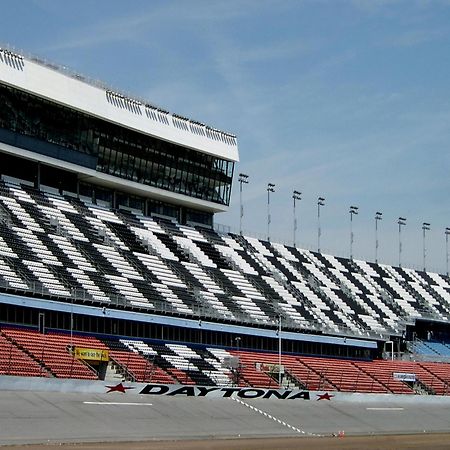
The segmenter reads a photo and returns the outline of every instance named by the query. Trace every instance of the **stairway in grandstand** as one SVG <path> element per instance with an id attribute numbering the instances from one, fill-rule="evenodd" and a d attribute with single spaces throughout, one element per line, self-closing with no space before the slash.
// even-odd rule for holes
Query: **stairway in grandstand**
<path id="1" fill-rule="evenodd" d="M 450 283 L 447 277 L 438 274 L 341 258 L 231 234 L 223 235 L 208 229 L 181 225 L 171 220 L 145 216 L 135 211 L 116 211 L 72 196 L 37 190 L 26 183 L 17 184 L 0 180 L 0 288 L 5 291 L 30 292 L 43 297 L 69 299 L 103 305 L 120 305 L 152 312 L 211 318 L 246 323 L 273 325 L 281 311 L 284 327 L 358 336 L 400 334 L 404 321 L 412 317 L 448 318 L 450 311 Z"/>

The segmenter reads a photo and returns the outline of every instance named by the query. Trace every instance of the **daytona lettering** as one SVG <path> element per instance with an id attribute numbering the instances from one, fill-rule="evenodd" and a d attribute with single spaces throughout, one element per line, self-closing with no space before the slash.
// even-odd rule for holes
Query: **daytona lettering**
<path id="1" fill-rule="evenodd" d="M 256 399 L 254 398 L 268 399 L 273 398 L 281 400 L 293 400 L 297 399 L 310 400 L 310 395 L 309 391 L 291 390 L 264 389 L 248 388 L 211 387 L 191 386 L 164 385 L 156 384 L 147 384 L 140 392 L 140 394 L 152 395 L 156 395 L 194 397 L 207 397 L 205 396 L 224 398 L 236 397 L 244 399 Z"/>

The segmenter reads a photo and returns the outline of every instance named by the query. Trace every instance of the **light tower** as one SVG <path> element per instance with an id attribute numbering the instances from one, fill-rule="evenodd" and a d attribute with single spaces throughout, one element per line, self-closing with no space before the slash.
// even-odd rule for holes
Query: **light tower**
<path id="1" fill-rule="evenodd" d="M 378 221 L 381 221 L 382 219 L 382 213 L 380 212 L 376 212 L 375 217 L 375 263 L 378 263 L 378 250 L 379 246 L 378 233 Z"/>
<path id="2" fill-rule="evenodd" d="M 355 206 L 350 206 L 349 212 L 350 216 L 350 259 L 353 259 L 353 245 L 354 241 L 353 224 L 352 226 L 353 219 L 353 215 L 357 215 L 358 214 L 358 210 L 359 208 Z"/>
<path id="3" fill-rule="evenodd" d="M 241 173 L 240 172 L 238 180 L 240 185 L 240 235 L 242 235 L 242 223 L 244 214 L 244 210 L 242 196 L 243 188 L 243 184 L 248 184 L 248 180 L 249 176 L 247 174 Z"/>
<path id="4" fill-rule="evenodd" d="M 294 190 L 292 195 L 293 201 L 293 245 L 295 248 L 296 244 L 296 234 L 297 228 L 298 222 L 297 224 L 296 207 L 296 200 L 301 200 L 301 192 Z"/>
<path id="5" fill-rule="evenodd" d="M 428 231 L 432 228 L 430 228 L 430 223 L 423 222 L 422 226 L 423 234 L 423 269 L 425 273 L 426 271 L 426 231 Z"/>
<path id="6" fill-rule="evenodd" d="M 275 184 L 271 183 L 268 183 L 267 188 L 267 240 L 270 241 L 270 225 L 271 221 L 270 208 L 270 193 L 273 193 L 274 191 Z"/>
<path id="7" fill-rule="evenodd" d="M 399 217 L 397 222 L 399 227 L 398 229 L 399 231 L 399 267 L 401 267 L 401 261 L 402 249 L 401 232 L 401 228 L 402 226 L 406 226 L 406 218 L 402 217 Z"/>
<path id="8" fill-rule="evenodd" d="M 323 197 L 318 197 L 318 201 L 317 204 L 318 208 L 317 210 L 318 230 L 318 252 L 320 252 L 321 235 L 321 231 L 320 212 L 320 207 L 325 205 L 325 198 Z"/>

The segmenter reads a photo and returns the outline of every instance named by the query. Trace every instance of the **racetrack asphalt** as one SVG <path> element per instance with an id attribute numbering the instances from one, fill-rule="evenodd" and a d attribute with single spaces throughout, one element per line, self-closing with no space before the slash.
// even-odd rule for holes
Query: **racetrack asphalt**
<path id="1" fill-rule="evenodd" d="M 418 396 L 414 401 L 399 396 L 386 402 L 381 395 L 379 400 L 366 403 L 361 396 L 358 401 L 298 400 L 261 399 L 247 400 L 216 398 L 182 398 L 146 395 L 61 393 L 50 392 L 0 391 L 0 445 L 15 445 L 34 444 L 85 444 L 82 449 L 123 448 L 123 442 L 135 442 L 131 448 L 173 448 L 171 443 L 183 441 L 183 449 L 190 442 L 197 442 L 192 448 L 296 448 L 301 443 L 302 448 L 322 448 L 328 438 L 327 447 L 332 448 L 345 442 L 347 446 L 363 438 L 375 448 L 403 448 L 382 446 L 376 439 L 385 439 L 384 444 L 393 443 L 395 439 L 412 440 L 412 445 L 427 436 L 426 446 L 405 448 L 430 448 L 432 442 L 441 446 L 443 433 L 450 431 L 450 402 L 437 398 L 422 402 Z M 445 446 L 432 448 L 450 448 L 450 437 L 445 435 Z M 337 435 L 340 431 L 346 433 L 344 438 L 330 438 L 333 434 Z M 401 434 L 407 434 L 413 437 L 394 437 Z M 252 442 L 258 442 L 258 447 L 252 447 Z"/>

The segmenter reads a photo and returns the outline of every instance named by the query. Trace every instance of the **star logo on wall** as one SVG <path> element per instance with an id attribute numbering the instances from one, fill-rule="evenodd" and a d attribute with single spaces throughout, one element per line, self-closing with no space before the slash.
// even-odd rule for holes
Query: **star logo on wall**
<path id="1" fill-rule="evenodd" d="M 133 387 L 128 387 L 124 386 L 122 382 L 114 386 L 106 386 L 106 388 L 110 389 L 105 393 L 116 392 L 126 393 L 126 390 L 133 389 L 135 388 Z"/>
<path id="2" fill-rule="evenodd" d="M 322 400 L 326 400 L 330 401 L 333 396 L 334 398 L 334 395 L 331 395 L 327 392 L 323 394 L 315 394 L 318 396 L 317 401 Z"/>

